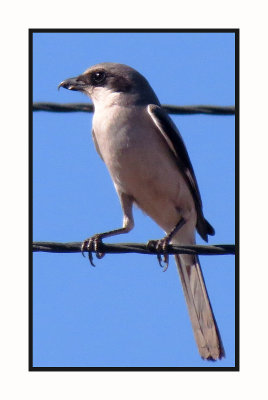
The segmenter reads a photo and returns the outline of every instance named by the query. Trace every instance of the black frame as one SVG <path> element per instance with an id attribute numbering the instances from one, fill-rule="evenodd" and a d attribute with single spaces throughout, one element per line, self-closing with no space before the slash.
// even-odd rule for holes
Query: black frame
<path id="1" fill-rule="evenodd" d="M 240 67 L 239 63 L 240 59 L 239 46 L 239 29 L 141 29 L 36 29 L 32 28 L 28 30 L 29 46 L 29 317 L 28 367 L 29 371 L 240 371 L 240 362 L 239 339 L 240 335 L 239 328 L 239 228 L 239 102 L 240 98 L 239 93 L 239 75 Z M 112 367 L 33 367 L 33 312 L 33 299 L 32 295 L 33 281 L 32 267 L 33 267 L 32 249 L 33 233 L 32 225 L 33 217 L 32 215 L 33 205 L 32 197 L 33 193 L 32 156 L 33 148 L 32 144 L 33 124 L 32 120 L 33 90 L 32 75 L 33 77 L 33 42 L 32 44 L 33 33 L 120 33 L 125 33 L 216 33 L 235 33 L 235 175 L 236 179 L 235 190 L 235 240 L 236 244 L 235 261 L 235 340 L 235 367 L 220 367 L 216 368 L 208 367 Z"/>

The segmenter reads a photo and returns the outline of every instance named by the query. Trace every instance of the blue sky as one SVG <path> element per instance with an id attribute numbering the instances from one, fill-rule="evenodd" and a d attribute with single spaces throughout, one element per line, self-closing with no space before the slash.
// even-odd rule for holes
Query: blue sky
<path id="1" fill-rule="evenodd" d="M 201 359 L 195 344 L 178 274 L 173 259 L 164 274 L 154 257 L 135 254 L 125 255 L 107 255 L 101 260 L 97 260 L 95 269 L 79 254 L 59 254 L 37 253 L 34 257 L 33 284 L 34 323 L 33 344 L 34 366 L 45 367 L 219 367 L 235 366 L 234 328 L 235 313 L 234 302 L 234 256 L 199 256 L 210 298 L 225 348 L 226 358 L 213 364 Z M 70 102 L 90 101 L 82 94 L 65 90 L 57 91 L 57 86 L 62 80 L 79 74 L 92 65 L 104 61 L 125 63 L 135 68 L 148 79 L 162 103 L 183 105 L 200 104 L 234 105 L 235 95 L 234 33 L 35 33 L 33 44 L 33 101 Z M 58 113 L 34 112 L 33 119 L 34 227 L 33 232 L 35 241 L 81 241 L 92 234 L 120 227 L 122 220 L 121 208 L 105 165 L 95 151 L 91 138 L 91 113 Z M 205 216 L 215 228 L 216 235 L 210 238 L 209 244 L 234 243 L 234 178 L 234 155 L 235 129 L 233 116 L 189 116 L 171 116 L 179 128 L 186 144 L 194 167 L 203 200 Z M 110 242 L 143 242 L 164 236 L 162 230 L 137 208 L 134 212 L 135 229 L 126 236 L 106 240 Z M 205 243 L 197 236 L 197 243 Z"/>

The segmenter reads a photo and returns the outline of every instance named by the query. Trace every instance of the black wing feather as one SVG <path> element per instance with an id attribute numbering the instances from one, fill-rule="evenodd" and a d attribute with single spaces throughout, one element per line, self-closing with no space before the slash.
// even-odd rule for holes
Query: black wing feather
<path id="1" fill-rule="evenodd" d="M 186 147 L 180 134 L 177 128 L 165 110 L 158 106 L 151 103 L 148 107 L 148 111 L 153 120 L 153 121 L 167 142 L 176 159 L 178 167 L 184 176 L 185 180 L 187 183 L 194 199 L 197 212 L 197 231 L 203 239 L 207 241 L 207 235 L 214 235 L 215 233 L 213 228 L 203 216 L 202 203 L 201 197 L 196 178 L 194 172 Z"/>

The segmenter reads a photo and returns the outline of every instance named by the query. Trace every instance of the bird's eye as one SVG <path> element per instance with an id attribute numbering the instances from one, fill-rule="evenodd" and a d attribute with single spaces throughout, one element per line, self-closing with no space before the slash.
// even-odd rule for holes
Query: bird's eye
<path id="1" fill-rule="evenodd" d="M 105 80 L 106 76 L 105 72 L 103 71 L 98 71 L 92 74 L 92 79 L 93 83 L 98 84 L 102 83 Z"/>

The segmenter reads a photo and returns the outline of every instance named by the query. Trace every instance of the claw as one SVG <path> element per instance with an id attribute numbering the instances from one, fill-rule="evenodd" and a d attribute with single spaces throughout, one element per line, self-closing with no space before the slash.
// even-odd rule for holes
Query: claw
<path id="1" fill-rule="evenodd" d="M 85 240 L 82 244 L 81 248 L 82 256 L 85 257 L 86 257 L 85 254 L 84 254 L 87 242 L 87 240 Z"/>
<path id="2" fill-rule="evenodd" d="M 163 272 L 164 272 L 168 269 L 169 261 L 169 255 L 167 254 L 157 254 L 157 257 L 160 267 L 163 268 Z"/>
<path id="3" fill-rule="evenodd" d="M 102 259 L 105 255 L 105 253 L 96 252 L 96 256 L 98 259 Z"/>
<path id="4" fill-rule="evenodd" d="M 169 255 L 165 252 L 167 252 L 168 244 L 168 240 L 167 242 L 166 238 L 162 238 L 164 239 L 156 240 L 150 240 L 147 244 L 148 249 L 152 251 L 156 251 L 158 252 L 157 256 L 158 262 L 161 268 L 163 268 L 163 272 L 165 272 L 167 270 L 169 262 Z"/>
<path id="5" fill-rule="evenodd" d="M 88 258 L 90 262 L 90 263 L 94 268 L 95 266 L 95 265 L 93 261 L 93 256 L 92 252 L 88 252 Z"/>
<path id="6" fill-rule="evenodd" d="M 148 241 L 147 246 L 148 250 L 155 252 L 156 250 L 159 264 L 163 269 L 163 273 L 167 270 L 169 261 L 168 247 L 170 242 L 171 242 L 172 238 L 186 222 L 186 220 L 182 217 L 172 230 L 163 238 L 159 240 L 152 240 Z M 163 262 L 162 259 L 162 254 L 163 256 Z M 164 266 L 163 264 L 164 261 Z"/>
<path id="7" fill-rule="evenodd" d="M 100 235 L 96 235 L 93 242 L 94 248 L 95 254 L 96 252 L 96 257 L 99 259 L 103 258 L 105 254 L 106 253 L 103 253 L 99 251 L 98 252 L 98 248 L 102 243 L 101 237 Z"/>
<path id="8" fill-rule="evenodd" d="M 169 263 L 169 254 L 164 254 L 163 261 L 164 261 L 163 272 L 164 272 L 168 269 Z"/>
<path id="9" fill-rule="evenodd" d="M 90 262 L 91 265 L 95 267 L 95 265 L 93 261 L 93 256 L 92 251 L 94 250 L 95 253 L 97 258 L 100 259 L 104 257 L 105 253 L 102 253 L 97 250 L 102 242 L 101 237 L 101 235 L 97 234 L 83 241 L 81 248 L 82 255 L 85 257 L 85 256 L 84 252 L 87 251 L 88 253 L 88 258 Z"/>

